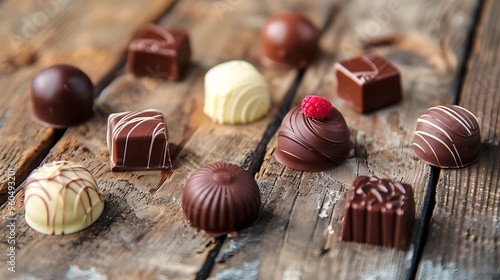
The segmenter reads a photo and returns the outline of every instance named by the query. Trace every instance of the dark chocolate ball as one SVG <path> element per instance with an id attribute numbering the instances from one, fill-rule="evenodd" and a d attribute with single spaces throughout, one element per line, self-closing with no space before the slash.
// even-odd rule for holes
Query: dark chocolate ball
<path id="1" fill-rule="evenodd" d="M 32 119 L 45 126 L 57 128 L 62 128 L 77 125 L 91 118 L 94 114 L 93 109 L 94 98 L 92 82 L 86 74 L 77 68 L 69 65 L 54 65 L 43 70 L 36 75 L 32 81 L 31 90 L 31 115 Z"/>
<path id="2" fill-rule="evenodd" d="M 319 52 L 319 42 L 320 32 L 312 22 L 299 13 L 287 12 L 272 17 L 267 23 L 263 29 L 261 35 L 261 60 L 264 65 L 269 66 L 295 67 L 302 68 L 306 67 L 314 58 Z"/>
<path id="3" fill-rule="evenodd" d="M 221 162 L 206 165 L 195 171 L 187 181 L 184 187 L 182 201 L 182 205 L 184 218 L 190 226 L 198 228 L 204 231 L 208 234 L 219 235 L 230 233 L 234 233 L 250 225 L 258 219 L 261 205 L 260 193 L 259 188 L 253 176 L 242 168 L 233 164 Z"/>

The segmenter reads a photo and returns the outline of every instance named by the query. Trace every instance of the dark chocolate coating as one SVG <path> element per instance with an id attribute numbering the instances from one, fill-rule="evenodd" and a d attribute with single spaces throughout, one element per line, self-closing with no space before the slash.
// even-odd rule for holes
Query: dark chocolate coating
<path id="1" fill-rule="evenodd" d="M 182 199 L 182 205 L 184 218 L 189 226 L 195 227 L 200 229 L 211 235 L 219 235 L 236 232 L 250 225 L 258 219 L 261 205 L 260 193 L 259 188 L 253 176 L 242 168 L 236 165 L 222 162 L 219 162 L 206 165 L 195 171 L 187 181 L 184 187 Z"/>
<path id="2" fill-rule="evenodd" d="M 182 30 L 172 29 L 153 24 L 147 24 L 130 44 L 128 54 L 128 71 L 132 73 L 136 76 L 149 76 L 155 78 L 170 80 L 180 80 L 182 75 L 188 67 L 191 55 L 190 45 L 188 36 L 186 32 Z"/>
<path id="3" fill-rule="evenodd" d="M 431 165 L 443 168 L 460 168 L 471 164 L 478 160 L 480 155 L 481 139 L 480 131 L 478 121 L 474 114 L 462 107 L 455 105 L 443 105 L 429 108 L 426 113 L 417 120 L 417 125 L 413 141 L 413 146 L 415 154 L 422 160 Z"/>
<path id="4" fill-rule="evenodd" d="M 368 54 L 363 56 L 336 63 L 334 67 L 335 74 L 337 81 L 337 93 L 339 97 L 343 99 L 356 111 L 362 113 L 368 113 L 381 108 L 391 105 L 400 101 L 402 97 L 402 90 L 399 70 L 389 62 L 383 58 L 373 54 Z"/>
<path id="5" fill-rule="evenodd" d="M 273 16 L 264 27 L 261 34 L 261 62 L 267 66 L 295 67 L 300 68 L 306 67 L 316 56 L 319 52 L 319 40 L 320 34 L 318 29 L 312 22 L 299 13 L 287 12 Z"/>
<path id="6" fill-rule="evenodd" d="M 163 115 L 160 111 L 154 110 L 145 110 L 138 112 L 127 112 L 111 114 L 108 119 L 108 129 L 107 140 L 110 156 L 112 171 L 147 170 L 167 170 L 172 168 L 169 151 L 168 134 L 164 121 Z"/>
<path id="7" fill-rule="evenodd" d="M 415 216 L 414 193 L 410 185 L 388 179 L 378 179 L 377 177 L 359 176 L 355 179 L 349 191 L 346 204 L 342 227 L 341 239 L 347 241 L 353 241 L 385 246 L 392 247 L 403 250 L 407 249 L 410 242 Z"/>
<path id="8" fill-rule="evenodd" d="M 64 128 L 80 124 L 88 120 L 94 115 L 93 106 L 94 102 L 93 85 L 88 76 L 83 72 L 77 68 L 69 65 L 54 65 L 39 72 L 32 81 L 31 88 L 31 104 L 30 108 L 31 118 L 35 121 L 45 126 L 57 128 Z"/>
<path id="9" fill-rule="evenodd" d="M 277 147 L 274 154 L 276 159 L 284 165 L 297 170 L 306 171 L 320 171 L 332 168 L 338 166 L 348 158 L 351 149 L 353 145 L 350 139 L 350 131 L 342 115 L 337 109 L 333 108 L 331 116 L 323 120 L 318 120 L 305 116 L 300 106 L 296 106 L 286 115 L 279 130 Z"/>

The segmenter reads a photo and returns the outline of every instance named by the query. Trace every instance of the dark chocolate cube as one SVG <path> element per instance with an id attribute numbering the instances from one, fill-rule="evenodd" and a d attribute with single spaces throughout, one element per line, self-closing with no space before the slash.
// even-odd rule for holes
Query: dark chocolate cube
<path id="1" fill-rule="evenodd" d="M 112 171 L 141 170 L 172 169 L 168 143 L 168 135 L 164 121 L 163 115 L 160 111 L 154 110 L 145 110 L 138 112 L 127 112 L 111 114 L 108 119 L 107 145 L 109 149 Z"/>
<path id="2" fill-rule="evenodd" d="M 136 38 L 129 44 L 128 59 L 128 71 L 132 73 L 136 76 L 149 76 L 155 78 L 170 80 L 179 80 L 189 65 L 191 53 L 189 39 L 187 33 L 182 30 L 171 29 L 161 26 L 152 24 L 148 24 L 142 30 Z"/>
<path id="3" fill-rule="evenodd" d="M 385 179 L 379 179 L 376 177 L 358 176 L 354 181 L 348 194 L 343 221 L 342 228 L 341 239 L 347 241 L 353 241 L 397 248 L 403 250 L 407 249 L 410 242 L 415 216 L 414 193 L 410 185 Z"/>
<path id="4" fill-rule="evenodd" d="M 338 96 L 346 101 L 355 110 L 361 113 L 368 113 L 386 106 L 399 102 L 402 97 L 402 91 L 400 78 L 400 74 L 397 68 L 383 58 L 372 54 L 371 54 L 336 63 L 334 67 L 334 71 L 337 79 L 337 90 Z"/>

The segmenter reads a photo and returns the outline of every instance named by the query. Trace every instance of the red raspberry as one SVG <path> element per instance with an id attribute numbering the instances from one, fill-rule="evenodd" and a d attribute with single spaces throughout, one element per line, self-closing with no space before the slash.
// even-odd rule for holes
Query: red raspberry
<path id="1" fill-rule="evenodd" d="M 307 117 L 316 119 L 321 120 L 328 118 L 332 113 L 333 107 L 329 100 L 322 96 L 308 95 L 302 100 L 301 108 L 304 113 Z"/>

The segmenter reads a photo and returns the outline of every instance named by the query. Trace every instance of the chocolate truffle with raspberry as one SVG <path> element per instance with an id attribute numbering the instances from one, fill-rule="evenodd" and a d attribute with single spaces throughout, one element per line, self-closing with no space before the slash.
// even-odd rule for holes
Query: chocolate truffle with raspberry
<path id="1" fill-rule="evenodd" d="M 279 130 L 278 139 L 278 143 L 274 155 L 278 162 L 290 168 L 302 171 L 320 171 L 330 169 L 338 166 L 347 159 L 353 144 L 350 140 L 350 131 L 341 113 L 324 97 L 311 95 L 304 98 L 302 104 L 291 109 L 285 117 Z"/>

